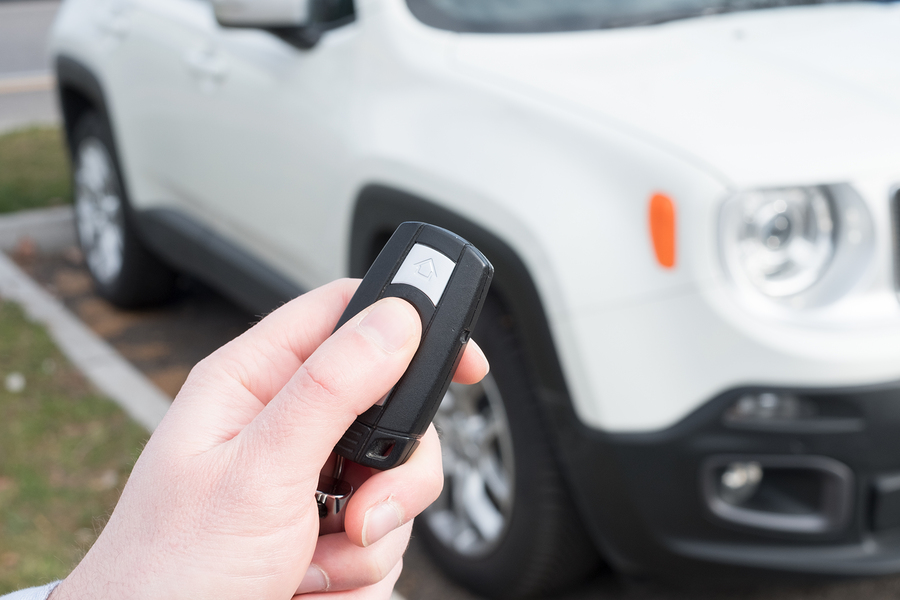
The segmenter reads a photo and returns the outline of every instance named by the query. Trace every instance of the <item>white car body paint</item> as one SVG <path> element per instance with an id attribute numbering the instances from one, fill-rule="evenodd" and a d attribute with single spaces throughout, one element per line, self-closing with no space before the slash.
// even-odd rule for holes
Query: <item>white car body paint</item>
<path id="1" fill-rule="evenodd" d="M 900 177 L 900 78 L 894 62 L 900 51 L 900 6 L 853 4 L 756 11 L 624 29 L 554 34 L 457 34 L 425 26 L 411 15 L 403 0 L 357 0 L 357 21 L 327 33 L 313 50 L 299 50 L 262 31 L 220 28 L 204 0 L 66 0 L 56 24 L 50 52 L 69 55 L 92 67 L 104 86 L 132 202 L 139 208 L 173 206 L 247 248 L 303 286 L 316 286 L 346 273 L 353 203 L 363 185 L 382 183 L 428 199 L 493 231 L 517 252 L 536 282 L 578 416 L 587 426 L 613 432 L 650 431 L 671 426 L 720 392 L 740 385 L 831 386 L 875 384 L 900 379 L 900 308 L 894 288 L 889 199 Z M 839 296 L 826 304 L 778 303 L 735 286 L 723 268 L 717 238 L 719 209 L 729 194 L 749 188 L 849 183 L 871 213 L 873 251 Z M 657 265 L 649 238 L 646 208 L 651 194 L 662 191 L 677 204 L 677 265 L 669 271 Z"/>

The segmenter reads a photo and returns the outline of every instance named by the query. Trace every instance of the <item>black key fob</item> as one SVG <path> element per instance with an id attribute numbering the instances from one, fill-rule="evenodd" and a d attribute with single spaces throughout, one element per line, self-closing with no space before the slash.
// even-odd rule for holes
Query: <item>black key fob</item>
<path id="1" fill-rule="evenodd" d="M 415 306 L 422 321 L 422 340 L 406 371 L 396 384 L 379 402 L 357 418 L 335 447 L 336 459 L 332 476 L 321 475 L 316 495 L 320 518 L 320 535 L 343 531 L 344 508 L 354 489 L 341 478 L 345 459 L 381 470 L 397 467 L 409 459 L 432 420 L 448 388 L 482 308 L 493 274 L 493 266 L 476 248 L 462 238 L 442 228 L 418 222 L 406 222 L 399 226 L 370 268 L 337 324 L 335 330 L 368 306 L 385 297 L 400 297 Z"/>
<path id="2" fill-rule="evenodd" d="M 422 340 L 406 372 L 388 394 L 358 418 L 346 432 L 335 448 L 335 454 L 360 464 L 384 470 L 401 465 L 410 457 L 431 422 L 448 387 L 482 308 L 493 274 L 493 266 L 473 245 L 450 231 L 426 223 L 406 222 L 399 226 L 370 268 L 339 321 L 338 328 L 362 310 L 383 297 L 399 297 L 414 305 L 422 321 Z"/>

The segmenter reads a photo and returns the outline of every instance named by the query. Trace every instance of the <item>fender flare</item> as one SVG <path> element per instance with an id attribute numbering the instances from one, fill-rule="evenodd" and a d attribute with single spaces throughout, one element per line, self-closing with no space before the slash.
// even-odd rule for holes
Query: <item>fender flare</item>
<path id="1" fill-rule="evenodd" d="M 464 217 L 425 199 L 387 186 L 372 184 L 364 187 L 358 195 L 352 219 L 349 261 L 349 274 L 354 277 L 362 277 L 390 235 L 400 223 L 411 220 L 427 222 L 451 230 L 471 242 L 482 251 L 495 267 L 495 273 L 490 293 L 499 299 L 505 308 L 519 326 L 515 328 L 524 347 L 526 364 L 536 376 L 535 381 L 537 395 L 542 405 L 551 409 L 563 407 L 572 412 L 572 405 L 540 296 L 527 268 L 514 250 L 498 235 Z"/>
<path id="2" fill-rule="evenodd" d="M 112 132 L 114 144 L 116 138 L 109 112 L 103 87 L 96 75 L 84 64 L 78 60 L 69 56 L 62 54 L 55 57 L 55 70 L 57 82 L 57 92 L 59 105 L 62 113 L 66 137 L 70 147 L 74 126 L 81 114 L 87 110 L 96 110 L 108 123 Z"/>

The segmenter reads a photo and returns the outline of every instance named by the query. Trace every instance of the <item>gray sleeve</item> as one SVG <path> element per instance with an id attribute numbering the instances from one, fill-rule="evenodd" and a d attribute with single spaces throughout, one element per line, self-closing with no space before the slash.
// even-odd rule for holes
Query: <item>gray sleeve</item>
<path id="1" fill-rule="evenodd" d="M 60 581 L 57 581 L 40 587 L 36 587 L 18 591 L 0 597 L 0 600 L 46 600 L 52 591 L 59 585 Z"/>

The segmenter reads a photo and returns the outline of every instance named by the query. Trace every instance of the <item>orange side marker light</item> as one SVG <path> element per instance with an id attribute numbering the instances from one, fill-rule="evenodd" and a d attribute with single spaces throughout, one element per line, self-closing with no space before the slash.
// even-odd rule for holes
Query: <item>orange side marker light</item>
<path id="1" fill-rule="evenodd" d="M 676 224 L 675 203 L 666 195 L 658 193 L 651 197 L 649 205 L 649 221 L 651 237 L 657 260 L 663 268 L 674 268 L 676 260 Z"/>

